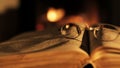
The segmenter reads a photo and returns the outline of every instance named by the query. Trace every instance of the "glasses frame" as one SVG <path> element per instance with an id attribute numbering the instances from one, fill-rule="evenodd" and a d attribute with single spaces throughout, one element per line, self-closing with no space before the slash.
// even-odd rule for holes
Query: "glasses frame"
<path id="1" fill-rule="evenodd" d="M 98 27 L 94 28 L 94 33 L 93 31 L 94 35 L 94 36 L 97 40 L 97 36 L 95 31 L 102 29 L 102 31 L 105 25 L 112 27 L 112 29 L 115 29 L 116 30 L 116 34 L 117 34 L 115 38 L 111 40 L 102 40 L 101 38 L 101 41 L 110 42 L 108 41 L 113 41 L 118 38 L 118 37 L 120 34 L 120 27 L 110 24 L 98 24 L 97 23 Z"/>
<path id="2" fill-rule="evenodd" d="M 78 34 L 78 36 L 72 37 L 68 37 L 64 35 L 63 36 L 68 39 L 74 39 L 79 40 L 75 38 L 79 37 L 79 35 L 80 35 L 82 31 L 86 30 L 93 31 L 94 36 L 97 40 L 98 38 L 96 34 L 96 31 L 98 31 L 102 29 L 102 31 L 105 25 L 106 25 L 111 27 L 115 29 L 117 33 L 117 36 L 112 40 L 102 40 L 101 38 L 101 41 L 112 41 L 116 39 L 117 39 L 117 38 L 120 34 L 120 30 L 119 32 L 120 27 L 114 26 L 116 25 L 106 24 L 101 24 L 103 23 L 99 24 L 96 24 L 92 26 L 88 27 L 87 28 L 87 24 L 86 27 L 83 27 L 76 24 L 70 23 L 69 24 L 65 24 L 62 28 L 61 26 L 61 31 L 60 29 L 61 33 L 62 33 L 64 26 L 68 25 L 72 25 L 76 26 Z"/>
<path id="3" fill-rule="evenodd" d="M 80 35 L 82 31 L 84 31 L 85 28 L 76 24 L 70 23 L 63 25 L 60 30 L 61 33 L 61 35 L 64 28 L 64 26 L 68 25 L 72 25 L 77 27 L 78 36 L 72 37 L 68 37 L 64 35 L 63 36 L 68 39 L 74 39 L 79 41 L 81 40 L 75 39 L 80 36 L 78 35 Z"/>

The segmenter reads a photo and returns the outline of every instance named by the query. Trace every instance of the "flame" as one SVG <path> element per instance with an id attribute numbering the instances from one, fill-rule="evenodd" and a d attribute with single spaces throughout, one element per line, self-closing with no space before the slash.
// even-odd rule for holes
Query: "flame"
<path id="1" fill-rule="evenodd" d="M 47 13 L 47 17 L 48 21 L 53 22 L 55 22 L 63 18 L 63 17 L 65 13 L 63 9 L 61 9 L 49 8 L 48 12 Z"/>

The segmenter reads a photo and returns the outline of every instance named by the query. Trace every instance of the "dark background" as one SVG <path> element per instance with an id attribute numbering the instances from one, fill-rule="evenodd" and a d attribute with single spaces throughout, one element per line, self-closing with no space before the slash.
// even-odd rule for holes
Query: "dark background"
<path id="1" fill-rule="evenodd" d="M 37 16 L 41 15 L 46 12 L 46 11 L 49 6 L 53 6 L 57 8 L 58 7 L 62 7 L 66 9 L 67 11 L 68 16 L 70 14 L 80 12 L 78 11 L 84 12 L 85 11 L 81 11 L 85 9 L 81 7 L 84 7 L 81 5 L 85 3 L 80 2 L 80 0 L 77 0 L 75 3 L 74 0 L 20 0 L 20 7 L 17 9 L 12 9 L 8 10 L 5 14 L 1 14 L 0 17 L 0 40 L 1 42 L 6 40 L 18 34 L 29 31 L 35 30 L 35 25 Z M 110 23 L 108 24 L 120 25 L 120 18 L 119 20 L 120 16 L 120 0 L 98 0 L 96 1 L 99 8 L 98 7 L 99 11 L 100 21 L 103 22 Z M 82 6 L 80 7 L 76 7 L 77 5 Z M 72 7 L 73 11 L 68 11 L 71 10 Z M 79 10 L 78 9 L 78 8 L 82 8 Z M 67 5 L 71 4 L 70 5 L 70 6 Z"/>

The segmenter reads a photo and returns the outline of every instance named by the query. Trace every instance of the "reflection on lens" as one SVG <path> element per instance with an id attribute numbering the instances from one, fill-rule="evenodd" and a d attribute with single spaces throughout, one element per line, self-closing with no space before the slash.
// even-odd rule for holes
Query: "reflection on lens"
<path id="1" fill-rule="evenodd" d="M 77 25 L 73 24 L 69 23 L 71 24 L 68 24 L 64 25 L 61 29 L 61 34 L 68 38 L 75 38 L 79 36 L 80 32 L 81 32 L 79 27 Z"/>
<path id="2" fill-rule="evenodd" d="M 118 35 L 118 31 L 117 28 L 114 27 L 114 26 L 107 24 L 103 25 L 101 25 L 100 28 L 102 28 L 101 40 L 106 41 L 111 41 L 116 39 Z M 100 30 L 95 30 L 95 34 L 94 32 L 96 38 L 98 38 L 100 34 Z"/>

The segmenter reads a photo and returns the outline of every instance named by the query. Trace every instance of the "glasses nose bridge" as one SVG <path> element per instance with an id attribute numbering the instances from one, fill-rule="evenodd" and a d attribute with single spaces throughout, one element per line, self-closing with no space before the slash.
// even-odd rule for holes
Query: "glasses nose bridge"
<path id="1" fill-rule="evenodd" d="M 86 30 L 90 32 L 92 32 L 93 35 L 96 39 L 97 37 L 97 32 L 101 30 L 102 27 L 99 25 L 95 26 L 86 26 L 85 29 Z"/>
<path id="2" fill-rule="evenodd" d="M 100 28 L 101 27 L 97 25 L 95 26 L 91 26 L 78 24 L 68 24 L 64 25 L 61 29 L 61 34 L 63 35 L 68 38 L 70 36 L 72 35 L 70 34 L 69 35 L 69 31 L 71 33 L 74 33 L 70 31 L 72 30 L 68 28 L 70 28 L 74 26 L 74 28 L 75 26 L 77 31 L 75 32 L 77 32 L 77 36 L 73 36 L 72 38 L 76 38 L 80 36 L 82 34 L 80 33 L 86 30 L 89 32 L 89 31 L 93 33 L 91 34 L 94 34 L 94 37 L 97 38 L 96 33 L 97 30 L 98 32 Z M 68 35 L 67 33 L 68 32 Z M 67 37 L 67 36 L 68 36 L 68 37 Z M 70 37 L 70 38 L 71 38 L 71 37 Z"/>

